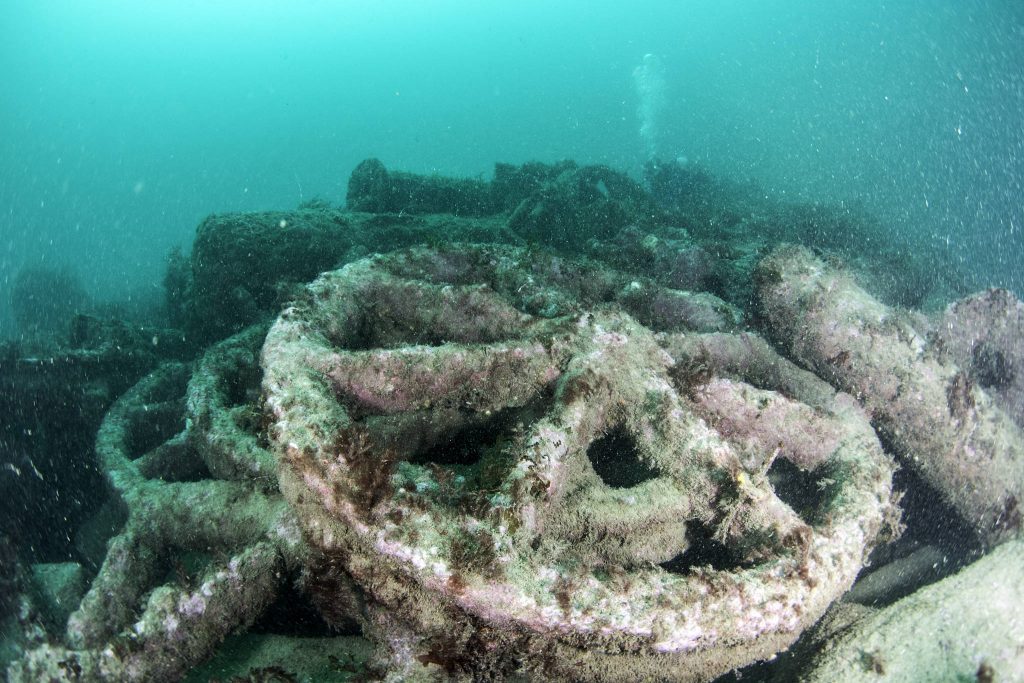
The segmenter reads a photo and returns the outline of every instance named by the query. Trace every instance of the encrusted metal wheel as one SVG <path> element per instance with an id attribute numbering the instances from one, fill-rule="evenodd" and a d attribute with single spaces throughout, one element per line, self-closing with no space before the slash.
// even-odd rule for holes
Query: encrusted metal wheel
<path id="1" fill-rule="evenodd" d="M 164 364 L 142 379 L 110 408 L 97 435 L 96 456 L 117 502 L 122 505 L 126 518 L 122 530 L 110 541 L 102 567 L 67 625 L 64 643 L 43 644 L 27 652 L 7 670 L 11 680 L 139 681 L 176 680 L 212 653 L 228 634 L 255 621 L 273 600 L 287 575 L 296 573 L 303 548 L 295 518 L 283 499 L 248 481 L 228 481 L 211 476 L 186 423 L 186 395 L 206 395 L 218 383 L 213 377 L 230 378 L 216 369 L 238 347 L 259 345 L 248 333 L 213 347 L 203 362 L 199 387 L 189 384 L 193 367 L 178 363 Z M 203 569 L 190 576 L 178 558 L 209 556 Z M 222 402 L 205 408 L 215 414 L 207 429 L 224 428 Z M 241 462 L 245 452 L 234 452 L 234 462 Z M 238 424 L 230 433 L 235 437 L 243 430 Z M 258 373 L 249 383 L 258 388 Z"/>
<path id="2" fill-rule="evenodd" d="M 703 680 L 783 650 L 851 584 L 890 509 L 892 466 L 853 400 L 817 387 L 813 407 L 772 390 L 794 388 L 746 378 L 685 341 L 660 338 L 614 305 L 538 318 L 515 308 L 516 297 L 443 269 L 409 268 L 407 256 L 391 255 L 358 262 L 320 277 L 272 327 L 263 350 L 264 386 L 283 492 L 295 508 L 312 545 L 337 558 L 369 595 L 367 623 L 394 678 L 422 676 L 434 670 L 473 676 L 523 672 L 571 680 Z M 712 351 L 737 338 L 702 338 Z"/>

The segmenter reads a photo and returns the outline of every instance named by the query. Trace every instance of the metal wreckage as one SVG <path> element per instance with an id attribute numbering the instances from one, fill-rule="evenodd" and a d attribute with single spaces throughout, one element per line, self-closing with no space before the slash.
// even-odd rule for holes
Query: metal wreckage
<path id="1" fill-rule="evenodd" d="M 180 294 L 180 326 L 202 351 L 196 360 L 161 361 L 110 406 L 97 431 L 95 457 L 122 520 L 91 583 L 60 621 L 44 619 L 46 598 L 15 576 L 8 609 L 23 634 L 8 669 L 9 680 L 176 680 L 210 657 L 229 635 L 248 628 L 285 596 L 299 595 L 329 627 L 359 631 L 373 651 L 343 674 L 359 680 L 709 681 L 755 663 L 750 676 L 852 681 L 879 675 L 1010 677 L 1024 665 L 1021 631 L 1006 626 L 1024 600 L 1019 502 L 1024 498 L 1022 305 L 1006 291 L 994 290 L 961 301 L 933 318 L 883 304 L 819 246 L 781 246 L 794 209 L 779 209 L 775 229 L 742 220 L 704 240 L 695 206 L 678 207 L 710 181 L 692 171 L 652 169 L 653 197 L 623 175 L 602 167 L 502 165 L 491 183 L 396 174 L 369 160 L 350 180 L 349 211 L 314 203 L 295 212 L 210 217 L 200 228 Z M 945 579 L 913 564 L 928 543 L 899 541 L 903 493 L 944 506 L 981 559 Z M 233 680 L 295 680 L 286 662 Z M 889 566 L 902 569 L 880 593 L 866 586 Z M 204 558 L 193 572 L 182 570 L 174 559 L 188 553 Z M 962 606 L 956 621 L 939 614 L 939 601 Z M 831 645 L 813 656 L 805 642 Z M 910 477 L 894 488 L 898 468 Z"/>

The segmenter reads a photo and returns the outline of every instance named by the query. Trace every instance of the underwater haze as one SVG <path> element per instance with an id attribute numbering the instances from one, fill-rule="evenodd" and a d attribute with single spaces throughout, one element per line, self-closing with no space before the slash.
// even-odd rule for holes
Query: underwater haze
<path id="1" fill-rule="evenodd" d="M 1024 3 L 1020 0 L 687 0 L 470 2 L 451 0 L 0 0 L 0 640 L 0 678 L 9 681 L 567 681 L 1024 681 Z"/>
<path id="2" fill-rule="evenodd" d="M 466 3 L 451 1 L 305 2 L 8 0 L 0 6 L 0 66 L 5 80 L 0 108 L 0 282 L 8 286 L 23 267 L 67 268 L 93 300 L 143 306 L 161 300 L 160 284 L 168 252 L 173 246 L 188 248 L 198 222 L 211 212 L 288 208 L 316 196 L 340 203 L 350 170 L 363 158 L 377 156 L 391 169 L 489 177 L 495 162 L 574 160 L 609 165 L 637 176 L 647 156 L 694 161 L 729 178 L 754 181 L 774 196 L 855 203 L 877 217 L 894 236 L 919 235 L 946 247 L 977 279 L 966 286 L 1002 285 L 1020 292 L 1024 260 L 1024 4 L 1003 0 L 813 2 L 808 0 Z M 646 127 L 636 74 L 649 53 L 661 69 Z M 0 299 L 0 337 L 15 335 L 8 295 Z"/>

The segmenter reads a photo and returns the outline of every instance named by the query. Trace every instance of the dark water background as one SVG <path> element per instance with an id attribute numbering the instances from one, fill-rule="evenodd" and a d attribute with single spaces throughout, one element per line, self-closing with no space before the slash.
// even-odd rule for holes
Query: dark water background
<path id="1" fill-rule="evenodd" d="M 684 157 L 735 179 L 753 179 L 775 196 L 861 203 L 899 236 L 914 232 L 947 246 L 984 282 L 1024 291 L 1024 4 L 1018 0 L 931 0 L 832 2 L 797 0 L 606 1 L 479 3 L 460 1 L 303 2 L 7 0 L 0 5 L 0 285 L 5 293 L 19 268 L 36 265 L 69 266 L 94 298 L 158 302 L 165 258 L 172 245 L 188 246 L 198 221 L 210 212 L 286 208 L 317 195 L 340 203 L 348 174 L 361 159 L 376 155 L 391 169 L 486 177 L 495 162 L 574 160 L 609 164 L 638 176 L 644 157 L 633 72 L 647 52 L 660 55 L 667 89 L 657 152 L 665 158 Z M 13 334 L 8 297 L 0 294 L 0 337 Z"/>

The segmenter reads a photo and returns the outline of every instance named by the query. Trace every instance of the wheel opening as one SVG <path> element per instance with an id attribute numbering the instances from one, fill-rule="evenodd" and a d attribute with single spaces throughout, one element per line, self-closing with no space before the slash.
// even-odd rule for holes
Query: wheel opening
<path id="1" fill-rule="evenodd" d="M 826 465 L 817 469 L 809 471 L 803 470 L 785 458 L 780 457 L 775 460 L 768 472 L 768 478 L 777 496 L 790 507 L 805 521 L 813 525 L 818 524 L 828 501 L 833 497 L 834 487 L 838 485 L 840 477 Z"/>
<path id="2" fill-rule="evenodd" d="M 713 570 L 732 570 L 744 566 L 737 562 L 727 546 L 714 538 L 714 530 L 709 528 L 705 525 L 696 523 L 688 523 L 687 534 L 688 548 L 682 553 L 658 566 L 673 574 L 685 575 L 690 573 L 694 568 L 710 566 Z"/>
<path id="3" fill-rule="evenodd" d="M 413 454 L 408 462 L 436 483 L 446 499 L 451 502 L 469 494 L 494 490 L 499 487 L 516 461 L 529 427 L 550 407 L 552 396 L 551 391 L 544 391 L 525 406 L 505 408 L 453 431 L 443 440 L 420 452 Z"/>
<path id="4" fill-rule="evenodd" d="M 262 372 L 258 365 L 254 363 L 247 363 L 233 367 L 223 379 L 227 407 L 234 407 L 253 403 L 259 398 Z"/>
<path id="5" fill-rule="evenodd" d="M 587 451 L 587 455 L 595 471 L 604 483 L 611 488 L 629 488 L 658 477 L 659 473 L 642 460 L 633 437 L 622 428 L 617 428 L 591 443 Z"/>
<path id="6" fill-rule="evenodd" d="M 132 421 L 126 441 L 127 452 L 130 459 L 134 460 L 142 456 L 182 431 L 185 427 L 184 408 L 184 398 L 153 406 L 145 411 L 138 413 Z"/>

